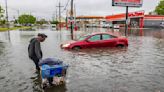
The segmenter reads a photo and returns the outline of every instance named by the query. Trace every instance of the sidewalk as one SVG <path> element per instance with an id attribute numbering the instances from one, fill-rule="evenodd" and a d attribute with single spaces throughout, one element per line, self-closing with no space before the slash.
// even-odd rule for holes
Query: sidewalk
<path id="1" fill-rule="evenodd" d="M 29 27 L 23 26 L 22 27 L 18 27 L 6 28 L 0 28 L 0 32 L 3 31 L 13 30 L 20 29 L 28 29 L 33 27 Z"/>

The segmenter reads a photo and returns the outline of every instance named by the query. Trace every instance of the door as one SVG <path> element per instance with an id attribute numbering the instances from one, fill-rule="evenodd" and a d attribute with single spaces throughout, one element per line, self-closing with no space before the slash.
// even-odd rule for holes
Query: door
<path id="1" fill-rule="evenodd" d="M 101 45 L 101 35 L 97 34 L 99 35 L 94 35 L 87 39 L 87 44 L 86 44 L 88 48 L 100 47 Z"/>
<path id="2" fill-rule="evenodd" d="M 101 46 L 104 47 L 115 47 L 115 46 L 117 42 L 117 40 L 118 38 L 114 36 L 107 34 L 102 34 L 102 42 Z"/>

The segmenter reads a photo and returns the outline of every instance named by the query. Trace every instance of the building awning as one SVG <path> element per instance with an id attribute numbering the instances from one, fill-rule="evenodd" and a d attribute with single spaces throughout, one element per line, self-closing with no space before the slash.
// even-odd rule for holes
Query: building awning
<path id="1" fill-rule="evenodd" d="M 120 13 L 122 14 L 110 15 L 105 17 L 106 20 L 109 21 L 114 21 L 125 20 L 126 16 L 126 14 L 124 13 Z M 144 11 L 138 11 L 136 12 L 130 12 L 128 13 L 128 17 L 131 18 L 144 17 Z"/>
<path id="2" fill-rule="evenodd" d="M 104 19 L 104 17 L 102 16 L 77 16 L 76 19 Z"/>
<path id="3" fill-rule="evenodd" d="M 164 15 L 145 15 L 144 18 L 144 20 L 159 20 L 164 21 Z"/>

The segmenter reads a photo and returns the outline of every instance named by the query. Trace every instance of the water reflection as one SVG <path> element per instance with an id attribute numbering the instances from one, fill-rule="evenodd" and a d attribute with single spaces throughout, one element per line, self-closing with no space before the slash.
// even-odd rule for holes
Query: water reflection
<path id="1" fill-rule="evenodd" d="M 66 85 L 64 84 L 59 86 L 58 86 L 45 89 L 44 92 L 67 92 Z"/>
<path id="2" fill-rule="evenodd" d="M 5 49 L 5 43 L 1 42 L 0 43 L 0 57 L 2 55 Z"/>
<path id="3" fill-rule="evenodd" d="M 33 85 L 33 92 L 42 92 L 41 83 L 41 79 L 40 75 L 41 77 L 40 73 L 36 72 L 34 77 L 31 77 L 31 78 Z"/>
<path id="4" fill-rule="evenodd" d="M 0 32 L 0 42 L 7 42 L 9 39 L 8 32 Z"/>
<path id="5" fill-rule="evenodd" d="M 136 36 L 152 36 L 156 38 L 163 38 L 164 36 L 164 31 L 163 33 L 164 30 L 158 29 L 144 29 L 146 30 L 140 29 L 132 29 L 134 30 L 129 30 L 128 33 L 129 36 L 135 35 Z M 121 31 L 123 31 L 122 29 Z"/>
<path id="6" fill-rule="evenodd" d="M 93 59 L 95 56 L 97 58 L 105 56 L 108 56 L 114 54 L 112 55 L 119 53 L 119 54 L 124 53 L 129 49 L 126 48 L 111 48 L 105 47 L 107 48 L 95 48 L 85 49 L 78 51 L 73 51 L 71 52 L 75 52 L 73 53 L 81 56 L 86 56 L 84 55 L 92 57 L 93 55 Z"/>
<path id="7" fill-rule="evenodd" d="M 21 31 L 36 31 L 36 28 L 28 28 L 26 29 L 18 29 Z"/>

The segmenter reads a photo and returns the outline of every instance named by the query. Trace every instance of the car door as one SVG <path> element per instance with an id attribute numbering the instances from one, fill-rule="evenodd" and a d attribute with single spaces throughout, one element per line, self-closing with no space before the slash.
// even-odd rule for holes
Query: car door
<path id="1" fill-rule="evenodd" d="M 97 34 L 98 35 L 94 35 L 90 37 L 87 39 L 87 44 L 85 45 L 89 48 L 100 47 L 101 45 L 101 35 Z"/>
<path id="2" fill-rule="evenodd" d="M 117 42 L 117 37 L 109 34 L 102 34 L 102 40 L 101 44 L 102 42 L 101 46 L 104 47 L 115 47 L 115 46 Z"/>

